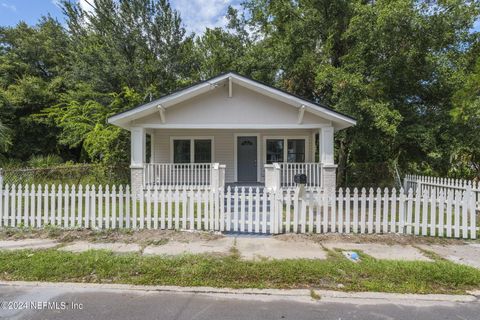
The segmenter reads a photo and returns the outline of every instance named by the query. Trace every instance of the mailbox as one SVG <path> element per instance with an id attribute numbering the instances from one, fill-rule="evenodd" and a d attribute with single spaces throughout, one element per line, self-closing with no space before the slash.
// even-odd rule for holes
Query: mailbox
<path id="1" fill-rule="evenodd" d="M 294 182 L 297 184 L 306 184 L 307 182 L 307 178 L 306 174 L 296 174 L 294 177 Z"/>

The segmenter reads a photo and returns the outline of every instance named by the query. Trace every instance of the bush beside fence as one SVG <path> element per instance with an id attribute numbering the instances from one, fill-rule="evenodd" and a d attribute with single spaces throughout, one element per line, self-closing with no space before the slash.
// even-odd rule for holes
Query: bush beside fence
<path id="1" fill-rule="evenodd" d="M 113 167 L 104 166 L 99 164 L 65 164 L 52 167 L 30 168 L 8 168 L 0 169 L 0 179 L 5 184 L 23 184 L 43 184 L 64 184 L 76 185 L 83 184 L 127 184 L 130 179 L 130 172 L 128 165 Z"/>
<path id="2" fill-rule="evenodd" d="M 454 190 L 435 192 L 421 191 L 417 192 L 391 189 L 377 190 L 369 189 L 339 190 L 335 193 L 324 192 L 319 189 L 310 189 L 303 197 L 294 189 L 282 189 L 272 192 L 265 188 L 238 188 L 194 190 L 174 188 L 148 189 L 137 195 L 131 193 L 129 187 L 77 186 L 50 186 L 20 185 L 8 187 L 0 191 L 0 226 L 41 228 L 48 225 L 62 228 L 129 229 L 161 229 L 272 233 L 296 232 L 301 233 L 392 233 L 447 237 L 477 238 L 475 199 L 470 191 Z"/>

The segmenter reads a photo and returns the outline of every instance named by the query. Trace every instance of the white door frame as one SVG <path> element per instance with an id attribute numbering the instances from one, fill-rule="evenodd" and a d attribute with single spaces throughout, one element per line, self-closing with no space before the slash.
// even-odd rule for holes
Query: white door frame
<path id="1" fill-rule="evenodd" d="M 234 181 L 238 183 L 238 169 L 237 171 L 238 166 L 237 149 L 237 145 L 238 137 L 256 137 L 257 139 L 257 181 L 262 181 L 261 176 L 261 167 L 263 167 L 261 164 L 261 145 L 260 134 L 258 133 L 235 133 L 234 136 Z"/>

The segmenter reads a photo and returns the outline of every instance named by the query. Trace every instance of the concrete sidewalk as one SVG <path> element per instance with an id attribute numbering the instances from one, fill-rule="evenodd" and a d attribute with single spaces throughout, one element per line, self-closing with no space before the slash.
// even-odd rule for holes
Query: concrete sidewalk
<path id="1" fill-rule="evenodd" d="M 146 255 L 161 255 L 170 256 L 184 254 L 204 254 L 227 255 L 237 252 L 242 259 L 248 260 L 271 259 L 326 259 L 328 250 L 343 250 L 358 251 L 377 259 L 382 259 L 408 261 L 432 261 L 425 252 L 430 251 L 450 261 L 475 267 L 480 269 L 480 244 L 473 243 L 459 244 L 421 244 L 415 245 L 401 244 L 363 243 L 335 240 L 316 242 L 304 237 L 292 237 L 288 238 L 240 235 L 229 235 L 215 239 L 208 240 L 200 239 L 185 241 L 169 241 L 164 244 L 142 246 L 136 243 L 106 242 L 94 242 L 78 241 L 66 243 L 62 243 L 49 239 L 32 239 L 0 241 L 0 250 L 43 249 L 59 247 L 59 250 L 78 253 L 90 250 L 109 250 L 116 253 L 136 253 Z"/>

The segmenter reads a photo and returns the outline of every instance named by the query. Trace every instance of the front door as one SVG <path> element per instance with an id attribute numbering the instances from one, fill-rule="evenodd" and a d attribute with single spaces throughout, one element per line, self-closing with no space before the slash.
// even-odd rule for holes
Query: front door
<path id="1" fill-rule="evenodd" d="M 237 180 L 240 182 L 257 182 L 257 136 L 242 136 L 237 138 Z"/>

